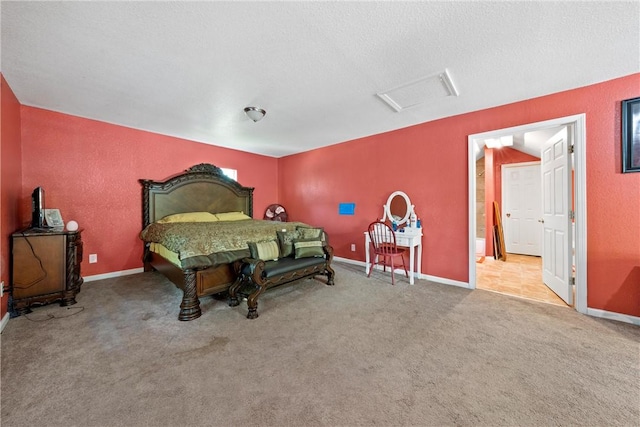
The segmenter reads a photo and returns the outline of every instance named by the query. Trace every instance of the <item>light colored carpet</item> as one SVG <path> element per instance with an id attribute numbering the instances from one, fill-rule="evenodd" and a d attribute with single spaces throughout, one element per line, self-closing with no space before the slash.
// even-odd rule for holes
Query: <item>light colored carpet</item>
<path id="1" fill-rule="evenodd" d="M 336 263 L 336 286 L 328 287 L 319 280 L 306 280 L 267 291 L 260 300 L 258 320 L 246 320 L 246 303 L 232 308 L 211 298 L 202 298 L 203 317 L 187 323 L 176 320 L 181 292 L 156 272 L 86 283 L 78 297 L 78 304 L 67 308 L 54 305 L 35 309 L 33 313 L 10 320 L 1 337 L 1 420 L 3 426 L 320 426 L 401 426 L 531 426 L 554 425 L 599 426 L 637 426 L 640 422 L 640 327 L 581 315 L 571 309 L 522 300 L 480 290 L 472 291 L 420 280 L 412 287 L 403 276 L 391 287 L 390 277 L 376 270 L 369 280 L 357 266 Z"/>

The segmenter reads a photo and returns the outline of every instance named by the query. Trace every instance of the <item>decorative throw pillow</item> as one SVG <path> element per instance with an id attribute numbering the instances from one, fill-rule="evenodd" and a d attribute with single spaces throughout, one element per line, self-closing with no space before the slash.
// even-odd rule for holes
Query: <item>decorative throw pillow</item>
<path id="1" fill-rule="evenodd" d="M 281 257 L 287 257 L 293 255 L 293 242 L 300 237 L 297 230 L 292 230 L 290 231 L 276 231 L 277 235 L 280 246 Z"/>
<path id="2" fill-rule="evenodd" d="M 293 241 L 294 248 L 295 258 L 318 257 L 324 257 L 323 242 L 319 239 L 299 239 Z"/>
<path id="3" fill-rule="evenodd" d="M 251 257 L 255 259 L 268 260 L 276 260 L 279 258 L 280 254 L 278 242 L 275 240 L 268 240 L 270 241 L 252 242 L 247 242 L 250 250 Z"/>
<path id="4" fill-rule="evenodd" d="M 207 212 L 188 212 L 186 213 L 180 213 L 176 214 L 168 215 L 157 221 L 157 223 L 163 223 L 186 222 L 214 222 L 219 220 L 214 214 Z"/>
<path id="5" fill-rule="evenodd" d="M 246 219 L 250 219 L 252 218 L 242 212 L 225 212 L 223 213 L 216 213 L 215 216 L 221 221 L 233 221 Z"/>
<path id="6" fill-rule="evenodd" d="M 302 227 L 298 226 L 297 229 L 301 239 L 319 239 L 324 240 L 324 232 L 323 228 L 314 228 Z"/>

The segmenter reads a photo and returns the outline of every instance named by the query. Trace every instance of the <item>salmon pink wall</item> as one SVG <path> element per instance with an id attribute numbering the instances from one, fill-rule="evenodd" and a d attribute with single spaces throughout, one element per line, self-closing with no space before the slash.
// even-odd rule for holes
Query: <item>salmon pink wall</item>
<path id="1" fill-rule="evenodd" d="M 391 191 L 402 190 L 408 193 L 424 226 L 423 274 L 468 283 L 468 135 L 585 113 L 586 117 L 587 205 L 587 303 L 590 308 L 640 316 L 640 173 L 621 174 L 620 105 L 622 100 L 640 96 L 640 73 L 618 79 L 507 105 L 447 118 L 282 158 L 279 162 L 279 184 L 280 202 L 286 206 L 291 218 L 326 227 L 337 256 L 364 261 L 363 233 L 369 223 L 382 215 L 382 207 Z M 356 202 L 355 216 L 338 216 L 339 202 Z M 355 254 L 348 247 L 356 242 Z"/>
<path id="2" fill-rule="evenodd" d="M 64 221 L 76 220 L 83 229 L 84 255 L 82 274 L 87 276 L 142 267 L 142 244 L 138 237 L 142 227 L 141 210 L 141 188 L 138 178 L 162 180 L 198 163 L 210 163 L 220 167 L 238 169 L 238 182 L 243 185 L 254 187 L 254 215 L 260 219 L 266 206 L 277 201 L 277 183 L 263 177 L 277 175 L 277 159 L 175 138 L 26 106 L 22 106 L 22 143 L 23 157 L 21 215 L 23 226 L 30 223 L 30 193 L 38 185 L 45 189 L 47 207 L 60 209 Z M 88 254 L 98 254 L 98 263 L 88 264 Z"/>
<path id="3" fill-rule="evenodd" d="M 20 222 L 18 212 L 18 200 L 21 190 L 22 164 L 20 126 L 20 106 L 16 97 L 2 75 L 0 74 L 1 119 L 0 126 L 0 162 L 1 166 L 0 181 L 0 210 L 1 214 L 0 225 L 0 257 L 1 263 L 0 278 L 4 283 L 7 289 L 10 282 L 10 235 L 17 229 Z M 4 293 L 0 303 L 0 319 L 4 318 L 7 308 L 9 293 Z"/>
<path id="4" fill-rule="evenodd" d="M 498 149 L 485 148 L 485 217 L 485 236 L 486 248 L 485 255 L 493 256 L 493 241 L 494 213 L 493 201 L 497 202 L 502 213 L 502 202 L 501 198 L 502 184 L 502 165 L 508 164 L 539 161 L 540 158 L 506 147 Z"/>
<path id="5" fill-rule="evenodd" d="M 327 231 L 336 256 L 364 260 L 364 232 L 370 222 L 382 217 L 384 204 L 392 191 L 401 190 L 407 193 L 426 233 L 423 243 L 423 273 L 465 282 L 468 270 L 461 267 L 463 260 L 450 260 L 450 255 L 460 252 L 465 256 L 468 245 L 467 234 L 451 228 L 451 224 L 461 224 L 467 230 L 467 201 L 456 196 L 467 192 L 467 148 L 465 144 L 451 144 L 451 140 L 463 140 L 467 137 L 463 129 L 453 125 L 455 119 L 443 119 L 420 125 L 368 137 L 280 159 L 279 176 L 281 202 L 286 206 L 291 216 L 302 221 L 324 226 Z M 355 202 L 355 216 L 338 216 L 338 204 L 342 202 Z M 349 251 L 352 243 L 356 243 L 356 253 Z"/>

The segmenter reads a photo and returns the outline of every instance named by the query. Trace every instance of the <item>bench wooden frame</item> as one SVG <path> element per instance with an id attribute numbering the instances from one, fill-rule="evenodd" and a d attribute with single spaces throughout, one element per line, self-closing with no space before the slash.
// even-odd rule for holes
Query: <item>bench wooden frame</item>
<path id="1" fill-rule="evenodd" d="M 333 249 L 330 245 L 324 247 L 325 257 L 303 258 L 295 260 L 287 260 L 287 268 L 283 272 L 273 275 L 269 273 L 282 267 L 282 259 L 271 261 L 249 258 L 245 258 L 233 264 L 238 278 L 229 289 L 228 306 L 239 306 L 238 295 L 242 293 L 240 288 L 246 288 L 248 284 L 255 288 L 251 292 L 246 294 L 248 309 L 247 319 L 256 319 L 259 315 L 257 309 L 259 297 L 269 288 L 291 282 L 308 277 L 314 277 L 318 275 L 325 275 L 327 279 L 326 285 L 334 285 L 334 279 L 335 273 L 330 264 L 333 257 Z"/>

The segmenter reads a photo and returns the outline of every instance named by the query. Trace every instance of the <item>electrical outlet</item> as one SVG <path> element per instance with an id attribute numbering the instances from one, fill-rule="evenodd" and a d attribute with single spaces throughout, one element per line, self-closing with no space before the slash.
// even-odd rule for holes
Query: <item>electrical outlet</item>
<path id="1" fill-rule="evenodd" d="M 89 257 L 89 263 L 97 263 L 97 254 L 90 254 Z"/>
<path id="2" fill-rule="evenodd" d="M 4 281 L 0 281 L 0 297 L 2 297 L 4 293 Z"/>
<path id="3" fill-rule="evenodd" d="M 356 246 L 355 244 L 351 244 L 351 251 L 355 252 L 356 250 Z"/>

